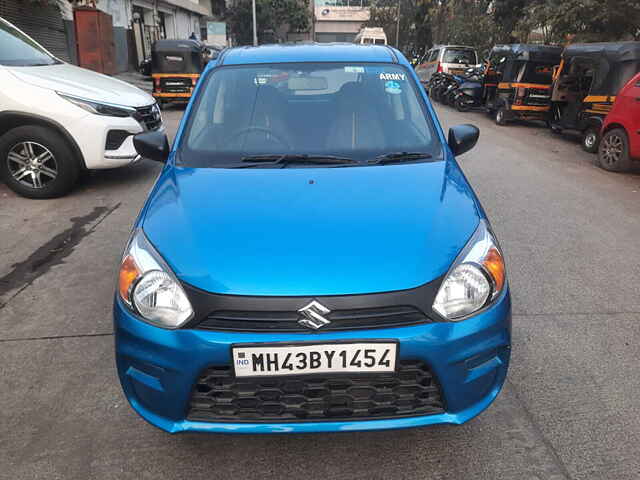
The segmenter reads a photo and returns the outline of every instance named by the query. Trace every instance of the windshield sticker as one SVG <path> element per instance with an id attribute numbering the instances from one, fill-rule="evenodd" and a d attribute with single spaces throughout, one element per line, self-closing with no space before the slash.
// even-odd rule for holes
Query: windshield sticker
<path id="1" fill-rule="evenodd" d="M 346 66 L 345 65 L 344 70 L 346 73 L 364 73 L 365 71 L 364 67 L 360 66 Z"/>
<path id="2" fill-rule="evenodd" d="M 406 79 L 406 75 L 402 73 L 380 73 L 379 78 L 381 80 L 396 80 L 405 81 Z"/>
<path id="3" fill-rule="evenodd" d="M 387 81 L 385 84 L 385 90 L 387 93 L 394 94 L 399 94 L 402 92 L 400 84 L 394 81 Z"/>

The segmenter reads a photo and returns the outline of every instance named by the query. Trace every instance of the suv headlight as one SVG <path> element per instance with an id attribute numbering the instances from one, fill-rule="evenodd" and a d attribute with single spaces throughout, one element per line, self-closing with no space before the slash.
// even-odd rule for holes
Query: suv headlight
<path id="1" fill-rule="evenodd" d="M 491 303 L 505 287 L 506 280 L 504 260 L 499 247 L 487 225 L 483 219 L 477 229 L 465 247 L 454 262 L 441 285 L 434 302 L 433 309 L 443 317 L 449 320 L 458 321 L 483 308 Z"/>
<path id="2" fill-rule="evenodd" d="M 146 321 L 160 327 L 173 329 L 183 325 L 193 316 L 193 309 L 182 287 L 169 268 L 148 240 L 141 229 L 137 229 L 133 232 L 123 255 L 119 273 L 118 286 L 118 295 L 127 306 Z"/>
<path id="3" fill-rule="evenodd" d="M 57 92 L 59 96 L 65 99 L 91 113 L 99 115 L 121 117 L 128 117 L 133 115 L 136 111 L 136 109 L 132 107 L 107 103 L 99 102 Z"/>

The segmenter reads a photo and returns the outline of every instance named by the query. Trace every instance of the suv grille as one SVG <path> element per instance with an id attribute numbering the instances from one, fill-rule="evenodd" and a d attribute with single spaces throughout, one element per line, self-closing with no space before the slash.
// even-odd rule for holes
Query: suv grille
<path id="1" fill-rule="evenodd" d="M 346 375 L 342 373 L 299 377 L 281 377 L 235 378 L 231 366 L 214 366 L 205 370 L 195 384 L 190 401 L 188 419 L 195 421 L 229 421 L 266 422 L 371 419 L 429 415 L 444 413 L 444 406 L 439 386 L 433 374 L 425 363 L 417 360 L 404 360 L 399 362 L 398 371 L 393 373 L 359 374 Z"/>
<path id="2" fill-rule="evenodd" d="M 148 106 L 136 108 L 136 113 L 132 116 L 140 123 L 141 123 L 146 130 L 151 131 L 159 129 L 162 125 L 162 121 L 159 108 L 155 103 Z"/>
<path id="3" fill-rule="evenodd" d="M 195 327 L 201 329 L 232 331 L 261 331 L 284 332 L 309 332 L 308 328 L 298 324 L 301 315 L 296 311 L 226 311 L 220 310 L 210 314 Z M 322 327 L 322 331 L 335 330 L 344 330 L 397 327 L 429 322 L 430 320 L 420 311 L 414 307 L 408 306 L 393 306 L 362 309 L 334 310 L 325 317 L 332 323 Z"/>

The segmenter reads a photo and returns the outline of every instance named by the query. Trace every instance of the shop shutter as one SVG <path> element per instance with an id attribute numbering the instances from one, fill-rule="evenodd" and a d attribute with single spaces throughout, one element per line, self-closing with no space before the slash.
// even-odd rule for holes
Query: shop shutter
<path id="1" fill-rule="evenodd" d="M 31 0 L 0 0 L 0 16 L 16 26 L 34 39 L 57 57 L 65 61 L 70 61 L 70 57 L 64 23 L 59 10 L 54 4 L 47 5 Z"/>

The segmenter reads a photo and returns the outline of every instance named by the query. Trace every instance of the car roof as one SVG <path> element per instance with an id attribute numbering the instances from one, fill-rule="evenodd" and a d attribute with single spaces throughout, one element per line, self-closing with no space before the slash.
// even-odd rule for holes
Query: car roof
<path id="1" fill-rule="evenodd" d="M 266 45 L 255 47 L 238 47 L 226 50 L 220 63 L 224 65 L 235 65 L 263 63 L 330 62 L 373 62 L 398 63 L 399 52 L 392 48 L 382 45 L 361 45 L 349 43 L 311 43 L 307 44 L 282 44 Z"/>
<path id="2" fill-rule="evenodd" d="M 433 50 L 438 49 L 457 48 L 464 49 L 475 50 L 475 48 L 471 46 L 461 45 L 457 45 L 453 44 L 449 45 L 440 44 L 436 44 L 430 49 Z"/>

